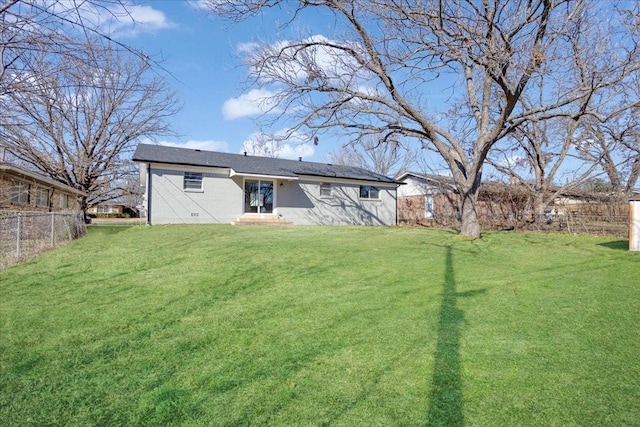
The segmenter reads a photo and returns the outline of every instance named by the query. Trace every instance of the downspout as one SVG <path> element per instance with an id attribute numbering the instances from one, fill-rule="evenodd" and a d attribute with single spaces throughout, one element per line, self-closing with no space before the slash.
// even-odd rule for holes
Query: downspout
<path id="1" fill-rule="evenodd" d="M 151 174 L 151 165 L 149 162 L 147 165 L 147 172 L 146 193 L 147 215 L 147 219 L 146 223 L 147 225 L 151 225 L 151 184 L 152 186 L 151 179 L 152 175 Z"/>
<path id="2" fill-rule="evenodd" d="M 55 188 L 53 187 L 51 187 L 51 191 L 48 202 L 48 212 L 53 212 L 53 204 L 54 200 Z"/>
<path id="3" fill-rule="evenodd" d="M 399 214 L 398 207 L 398 188 L 401 186 L 398 184 L 396 184 L 396 190 L 394 200 L 395 198 L 395 225 L 397 226 L 399 225 L 398 218 L 398 212 Z"/>

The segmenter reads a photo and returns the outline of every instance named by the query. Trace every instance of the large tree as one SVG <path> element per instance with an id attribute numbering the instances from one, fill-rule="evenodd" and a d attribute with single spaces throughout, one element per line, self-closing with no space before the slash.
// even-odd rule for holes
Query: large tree
<path id="1" fill-rule="evenodd" d="M 607 19 L 596 19 L 600 11 L 596 9 L 582 15 L 582 19 L 567 23 L 564 37 L 573 41 L 564 52 L 570 61 L 566 70 L 561 73 L 549 73 L 544 79 L 560 78 L 582 89 L 579 97 L 558 109 L 543 111 L 530 117 L 493 148 L 489 161 L 494 167 L 516 181 L 530 193 L 536 218 L 540 218 L 545 209 L 556 197 L 559 192 L 576 187 L 604 172 L 610 179 L 615 192 L 622 194 L 629 191 L 635 183 L 640 165 L 634 166 L 634 160 L 639 157 L 634 149 L 638 134 L 637 114 L 639 108 L 638 35 L 638 3 L 628 4 L 635 7 L 629 10 L 612 7 L 614 14 Z M 540 84 L 534 85 L 520 101 L 528 111 L 543 104 L 547 89 L 543 79 Z M 630 180 L 625 185 L 620 182 L 624 175 Z M 571 84 L 563 84 L 570 89 Z"/>
<path id="2" fill-rule="evenodd" d="M 86 56 L 86 40 L 97 37 L 111 42 L 112 46 L 137 56 L 144 57 L 142 52 L 112 39 L 108 32 L 108 25 L 116 21 L 134 21 L 130 13 L 131 7 L 127 1 L 119 0 L 0 0 L 0 95 L 18 90 L 24 90 L 23 86 L 17 87 L 17 80 L 24 71 L 34 72 L 29 62 L 35 52 L 59 59 L 73 57 L 80 60 Z"/>
<path id="3" fill-rule="evenodd" d="M 166 133 L 168 129 L 165 119 L 175 111 L 175 100 L 166 85 L 152 69 L 158 70 L 162 67 L 139 50 L 114 40 L 109 27 L 135 23 L 133 11 L 136 6 L 124 0 L 0 0 L 0 109 L 4 112 L 0 121 L 1 143 L 15 161 L 37 170 L 59 181 L 89 193 L 82 201 L 82 208 L 130 192 L 127 175 L 133 170 L 126 160 L 130 147 L 136 139 Z"/>
<path id="4" fill-rule="evenodd" d="M 608 109 L 599 115 L 594 115 L 583 120 L 578 148 L 580 157 L 597 164 L 609 182 L 610 192 L 623 200 L 631 195 L 637 184 L 640 174 L 640 75 L 634 75 L 617 88 L 616 92 L 615 101 L 608 104 Z"/>
<path id="5" fill-rule="evenodd" d="M 546 222 L 545 209 L 563 192 L 576 187 L 590 178 L 598 166 L 596 162 L 580 158 L 576 140 L 577 122 L 568 117 L 556 117 L 541 121 L 532 121 L 523 124 L 507 138 L 508 144 L 494 147 L 487 163 L 508 177 L 511 183 L 517 183 L 519 188 L 527 193 L 533 209 L 533 220 Z"/>
<path id="6" fill-rule="evenodd" d="M 602 20 L 602 8 L 608 8 L 607 14 L 617 16 L 618 10 L 606 3 L 586 0 L 452 0 L 445 1 L 372 0 L 203 0 L 211 13 L 239 21 L 276 7 L 291 14 L 285 25 L 294 25 L 297 16 L 325 11 L 335 21 L 331 35 L 302 34 L 295 40 L 280 40 L 259 44 L 244 57 L 250 73 L 249 82 L 273 90 L 273 98 L 264 103 L 283 118 L 294 122 L 293 130 L 308 129 L 319 132 L 340 129 L 343 135 L 356 140 L 372 135 L 396 133 L 437 151 L 448 166 L 462 199 L 461 214 L 463 235 L 476 239 L 480 234 L 477 207 L 477 197 L 484 164 L 490 149 L 500 140 L 528 121 L 564 113 L 591 92 L 608 83 L 607 74 L 584 85 L 581 80 L 570 80 L 576 61 L 572 56 L 588 53 L 580 50 L 588 47 L 588 38 L 596 32 L 588 31 Z M 602 69 L 631 61 L 637 69 L 637 53 L 613 45 Z M 519 101 L 530 91 L 541 92 L 534 103 L 524 105 Z M 578 117 L 585 113 L 573 108 Z"/>
<path id="7" fill-rule="evenodd" d="M 28 53 L 29 66 L 14 77 L 13 87 L 18 88 L 3 97 L 5 116 L 0 124 L 0 136 L 12 153 L 34 168 L 59 181 L 86 192 L 89 196 L 82 199 L 82 208 L 115 198 L 127 192 L 127 176 L 130 172 L 128 159 L 136 141 L 170 133 L 167 118 L 176 112 L 176 99 L 164 80 L 153 71 L 149 63 L 135 55 L 128 55 L 102 39 L 91 39 L 82 55 L 78 52 L 61 60 L 52 60 L 51 55 L 37 51 Z"/>
<path id="8" fill-rule="evenodd" d="M 587 123 L 583 134 L 585 139 L 580 146 L 581 154 L 584 158 L 591 160 L 601 168 L 608 181 L 609 192 L 619 199 L 624 200 L 631 196 L 636 187 L 640 174 L 640 124 L 637 118 L 640 112 L 636 112 L 635 117 L 629 116 L 625 118 L 618 117 L 605 123 L 594 121 Z"/>

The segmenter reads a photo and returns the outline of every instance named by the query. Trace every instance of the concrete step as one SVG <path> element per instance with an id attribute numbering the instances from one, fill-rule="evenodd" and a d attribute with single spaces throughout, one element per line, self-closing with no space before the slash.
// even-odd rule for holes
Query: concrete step
<path id="1" fill-rule="evenodd" d="M 267 215 L 245 215 L 232 222 L 233 225 L 251 225 L 274 226 L 290 226 L 294 224 L 287 221 L 282 217 Z"/>

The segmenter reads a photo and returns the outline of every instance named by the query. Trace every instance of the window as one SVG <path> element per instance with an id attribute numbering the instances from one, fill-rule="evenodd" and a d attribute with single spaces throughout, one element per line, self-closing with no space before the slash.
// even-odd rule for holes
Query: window
<path id="1" fill-rule="evenodd" d="M 202 190 L 202 182 L 203 174 L 194 172 L 185 172 L 184 175 L 183 189 L 188 190 Z"/>
<path id="2" fill-rule="evenodd" d="M 60 207 L 61 209 L 65 209 L 69 207 L 68 198 L 68 194 L 61 194 L 60 197 Z"/>
<path id="3" fill-rule="evenodd" d="M 360 186 L 360 198 L 363 199 L 379 199 L 379 190 L 377 187 L 371 186 Z"/>
<path id="4" fill-rule="evenodd" d="M 433 219 L 433 195 L 429 194 L 428 194 L 426 195 L 425 196 L 425 218 L 428 219 Z"/>
<path id="5" fill-rule="evenodd" d="M 18 204 L 29 204 L 30 201 L 29 196 L 30 185 L 26 183 L 21 181 L 13 181 L 12 190 L 11 202 Z"/>
<path id="6" fill-rule="evenodd" d="M 105 214 L 111 213 L 111 207 L 107 205 L 98 205 L 97 208 L 96 212 L 98 213 Z"/>
<path id="7" fill-rule="evenodd" d="M 320 197 L 323 198 L 328 198 L 332 197 L 332 191 L 331 184 L 329 183 L 321 183 L 320 186 Z"/>
<path id="8" fill-rule="evenodd" d="M 41 206 L 39 207 L 48 206 L 49 204 L 49 189 L 37 188 L 36 193 L 36 206 Z"/>

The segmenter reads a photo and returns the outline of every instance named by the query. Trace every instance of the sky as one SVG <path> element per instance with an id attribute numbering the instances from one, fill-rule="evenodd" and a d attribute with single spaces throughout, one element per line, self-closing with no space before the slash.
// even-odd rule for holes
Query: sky
<path id="1" fill-rule="evenodd" d="M 121 23 L 112 25 L 114 38 L 123 43 L 139 48 L 160 63 L 160 72 L 176 92 L 182 106 L 181 111 L 170 121 L 180 136 L 158 139 L 161 144 L 235 153 L 244 152 L 243 144 L 258 138 L 258 128 L 254 120 L 258 115 L 257 104 L 251 100 L 260 93 L 243 88 L 247 71 L 241 65 L 236 52 L 248 43 L 255 42 L 261 35 L 274 34 L 277 16 L 261 16 L 240 24 L 232 25 L 199 9 L 196 1 L 189 2 L 181 0 L 136 1 L 134 6 L 130 11 L 136 21 L 135 25 Z M 329 161 L 328 152 L 339 148 L 328 140 L 317 146 L 310 141 L 299 141 L 282 145 L 279 157 L 295 159 L 299 157 L 309 161 Z M 281 129 L 269 129 L 277 133 Z"/>

